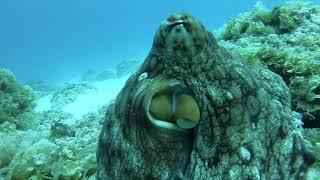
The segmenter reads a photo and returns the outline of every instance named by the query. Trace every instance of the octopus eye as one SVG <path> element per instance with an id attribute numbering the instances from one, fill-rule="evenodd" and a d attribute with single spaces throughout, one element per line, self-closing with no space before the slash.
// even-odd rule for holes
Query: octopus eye
<path id="1" fill-rule="evenodd" d="M 192 96 L 185 94 L 178 96 L 178 100 L 176 104 L 176 110 L 175 114 L 176 120 L 176 124 L 180 127 L 184 129 L 189 129 L 194 127 L 199 123 L 200 117 L 200 111 L 198 105 L 196 101 Z"/>
<path id="2" fill-rule="evenodd" d="M 162 91 L 153 96 L 149 105 L 148 112 L 148 116 L 149 120 L 158 126 L 168 128 L 172 127 L 175 129 L 190 129 L 195 127 L 199 123 L 200 117 L 200 110 L 198 105 L 196 101 L 193 96 L 187 93 L 182 88 L 169 88 Z"/>
<path id="3" fill-rule="evenodd" d="M 172 113 L 171 98 L 166 94 L 162 94 L 154 96 L 150 104 L 150 109 L 149 109 L 151 114 L 157 119 L 165 121 L 170 121 L 171 117 L 172 117 Z"/>

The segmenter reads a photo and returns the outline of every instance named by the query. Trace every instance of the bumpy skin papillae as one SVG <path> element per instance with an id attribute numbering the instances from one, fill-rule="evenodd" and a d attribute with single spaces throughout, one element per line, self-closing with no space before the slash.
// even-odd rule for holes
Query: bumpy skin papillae
<path id="1" fill-rule="evenodd" d="M 99 139 L 97 154 L 98 167 L 97 172 L 97 179 L 246 179 L 288 179 L 301 177 L 305 168 L 303 157 L 304 149 L 299 117 L 291 111 L 289 90 L 285 84 L 279 76 L 265 69 L 250 66 L 217 45 L 215 38 L 205 28 L 199 21 L 190 16 L 183 14 L 174 14 L 161 24 L 155 36 L 153 46 L 143 65 L 129 79 L 117 97 L 115 102 L 109 106 Z M 189 91 L 197 102 L 201 113 L 199 123 L 195 128 L 186 130 L 180 128 L 169 122 L 169 126 L 152 123 L 148 115 L 148 107 L 153 96 L 165 88 L 174 89 L 175 86 Z"/>

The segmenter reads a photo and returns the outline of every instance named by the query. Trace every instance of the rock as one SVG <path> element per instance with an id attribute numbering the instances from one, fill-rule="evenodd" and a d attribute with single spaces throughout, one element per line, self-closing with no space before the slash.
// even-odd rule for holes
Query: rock
<path id="1" fill-rule="evenodd" d="M 320 128 L 306 128 L 305 130 L 304 128 L 304 133 L 305 139 L 309 141 L 311 146 L 312 147 L 308 148 L 308 151 L 310 151 L 314 157 L 309 158 L 310 161 L 315 161 L 315 163 L 308 169 L 307 178 L 305 179 L 318 179 L 316 178 L 320 177 Z"/>
<path id="2" fill-rule="evenodd" d="M 54 138 L 59 138 L 68 136 L 69 137 L 74 137 L 75 135 L 75 131 L 73 130 L 72 129 L 69 125 L 62 123 L 56 122 L 58 123 L 54 123 L 51 127 L 51 137 Z"/>
<path id="3" fill-rule="evenodd" d="M 0 93 L 1 101 L 0 105 L 1 117 L 5 114 L 10 117 L 14 117 L 26 111 L 33 109 L 35 106 L 35 95 L 31 88 L 27 86 L 24 86 L 18 83 L 15 78 L 12 72 L 6 69 L 0 69 Z"/>
<path id="4" fill-rule="evenodd" d="M 78 96 L 87 92 L 87 90 L 92 89 L 94 88 L 86 83 L 67 83 L 53 94 L 51 101 L 52 105 L 52 108 L 57 110 L 61 109 L 68 104 L 69 104 L 75 101 Z"/>
<path id="5" fill-rule="evenodd" d="M 291 79 L 290 86 L 289 86 L 291 90 L 292 94 L 294 109 L 302 114 L 304 118 L 304 127 L 309 128 L 320 128 L 320 75 L 313 75 L 309 76 L 297 76 Z"/>
<path id="6" fill-rule="evenodd" d="M 139 66 L 141 63 L 141 61 L 137 60 L 126 60 L 124 61 L 123 61 L 116 65 L 116 77 L 119 78 L 130 74 L 136 71 Z"/>
<path id="7" fill-rule="evenodd" d="M 15 123 L 27 125 L 25 122 L 22 121 L 25 119 L 20 119 L 19 116 L 24 116 L 22 115 L 27 114 L 32 111 L 36 104 L 35 102 L 36 96 L 32 89 L 28 86 L 24 86 L 20 84 L 16 81 L 15 77 L 12 72 L 6 69 L 0 69 L 0 123 L 3 123 L 7 121 L 11 121 L 11 120 Z M 18 120 L 22 120 L 20 123 Z"/>
<path id="8" fill-rule="evenodd" d="M 290 2 L 276 7 L 272 10 L 265 9 L 262 4 L 258 3 L 253 11 L 242 14 L 238 17 L 227 22 L 225 26 L 220 31 L 218 38 L 219 44 L 223 46 L 234 53 L 238 54 L 245 60 L 251 64 L 257 64 L 268 68 L 282 77 L 291 90 L 293 99 L 293 109 L 303 115 L 304 127 L 309 128 L 320 127 L 320 116 L 319 109 L 320 105 L 318 84 L 315 80 L 316 78 L 319 83 L 320 69 L 320 6 L 306 2 L 298 1 L 300 2 Z"/>
<path id="9" fill-rule="evenodd" d="M 81 77 L 81 81 L 88 81 L 93 82 L 98 81 L 102 81 L 110 79 L 115 78 L 115 72 L 114 72 L 111 70 L 105 70 L 101 72 L 98 72 L 93 70 L 89 70 Z"/>
<path id="10" fill-rule="evenodd" d="M 102 81 L 115 78 L 115 73 L 113 71 L 109 70 L 104 70 L 106 71 L 103 71 L 97 74 L 96 79 L 98 81 Z"/>
<path id="11" fill-rule="evenodd" d="M 39 172 L 43 173 L 41 174 L 46 174 L 50 173 L 52 167 L 54 162 L 56 161 L 55 157 L 57 150 L 57 146 L 53 143 L 45 139 L 43 139 L 29 147 L 14 158 L 12 163 L 10 165 L 10 171 L 8 175 L 8 179 L 15 179 L 19 180 L 28 179 L 33 176 L 33 177 L 36 176 L 40 177 Z"/>
<path id="12" fill-rule="evenodd" d="M 26 84 L 32 88 L 40 97 L 53 93 L 54 91 L 58 89 L 58 86 L 51 82 L 42 80 L 31 80 L 33 81 L 28 81 Z"/>

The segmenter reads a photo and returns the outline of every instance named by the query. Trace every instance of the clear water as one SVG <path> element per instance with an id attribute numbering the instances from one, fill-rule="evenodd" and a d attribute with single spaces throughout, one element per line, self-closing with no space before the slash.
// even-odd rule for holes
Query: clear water
<path id="1" fill-rule="evenodd" d="M 175 12 L 185 12 L 191 14 L 201 21 L 210 31 L 214 32 L 224 25 L 229 19 L 237 17 L 241 13 L 251 11 L 258 0 L 191 0 L 187 1 L 169 0 L 117 0 L 113 1 L 109 0 L 0 0 L 0 69 L 5 68 L 10 69 L 21 84 L 34 80 L 43 80 L 32 85 L 38 85 L 40 90 L 34 89 L 37 96 L 35 108 L 31 108 L 17 116 L 9 117 L 6 107 L 12 112 L 18 108 L 10 94 L 0 97 L 0 158 L 0 180 L 24 172 L 36 167 L 34 171 L 28 173 L 25 177 L 46 172 L 49 178 L 60 174 L 77 180 L 83 171 L 93 178 L 96 168 L 95 149 L 98 135 L 101 128 L 99 122 L 104 120 L 104 106 L 110 103 L 117 95 L 128 78 L 128 74 L 120 78 L 110 78 L 105 81 L 79 82 L 72 84 L 61 84 L 79 79 L 89 70 L 101 71 L 114 68 L 119 62 L 132 59 L 143 60 L 147 55 L 151 47 L 154 34 L 162 20 Z M 51 145 L 57 145 L 73 149 L 75 152 L 56 149 L 54 154 L 60 157 L 59 161 L 47 155 L 48 162 L 55 162 L 52 166 L 45 166 L 42 172 L 28 158 L 38 157 L 38 152 L 33 150 L 39 148 L 39 152 L 45 154 Z M 53 131 L 52 126 L 60 123 L 78 133 L 63 135 L 64 145 L 49 136 Z M 284 3 L 284 0 L 265 0 L 261 2 L 269 9 Z M 16 127 L 19 122 L 27 127 L 25 131 Z M 11 93 L 23 100 L 23 96 L 18 91 Z M 66 173 L 59 169 L 62 165 L 67 168 Z M 320 173 L 316 171 L 313 175 L 317 180 Z M 308 1 L 320 5 L 320 0 Z M 20 161 L 30 163 L 27 168 Z M 21 152 L 28 155 L 20 159 Z M 68 154 L 72 154 L 74 162 L 70 160 Z M 7 164 L 1 164 L 5 158 Z M 41 143 L 49 145 L 41 147 Z M 316 143 L 319 137 L 314 137 Z M 1 132 L 3 128 L 6 132 Z M 64 118 L 66 113 L 68 117 Z"/>
<path id="2" fill-rule="evenodd" d="M 197 17 L 211 30 L 215 30 L 222 26 L 228 19 L 236 17 L 239 13 L 249 11 L 255 4 L 257 0 L 232 0 L 214 1 L 210 0 L 194 1 L 163 0 L 159 1 L 139 0 L 134 1 L 124 0 L 111 1 L 107 0 L 56 0 L 52 1 L 36 0 L 0 0 L 0 67 L 9 68 L 20 82 L 25 82 L 31 80 L 38 80 L 65 81 L 90 69 L 100 70 L 114 67 L 119 61 L 130 59 L 143 59 L 150 49 L 153 36 L 160 22 L 170 14 L 174 12 L 187 12 Z M 269 8 L 284 2 L 280 0 L 264 0 L 264 5 Z M 314 1 L 319 4 L 319 0 Z"/>

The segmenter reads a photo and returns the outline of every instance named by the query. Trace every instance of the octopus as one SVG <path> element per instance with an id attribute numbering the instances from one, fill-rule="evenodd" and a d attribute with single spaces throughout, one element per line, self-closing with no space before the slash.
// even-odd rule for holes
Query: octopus
<path id="1" fill-rule="evenodd" d="M 288 88 L 280 76 L 265 68 L 248 64 L 236 55 L 221 47 L 213 34 L 209 32 L 201 22 L 192 16 L 184 13 L 177 13 L 171 15 L 161 23 L 154 37 L 152 48 L 144 61 L 135 73 L 131 75 L 113 103 L 108 106 L 98 141 L 97 152 L 97 179 L 284 179 L 301 178 L 305 173 L 307 165 L 305 153 L 305 142 L 302 135 L 301 116 L 297 113 L 291 110 L 291 98 Z"/>

